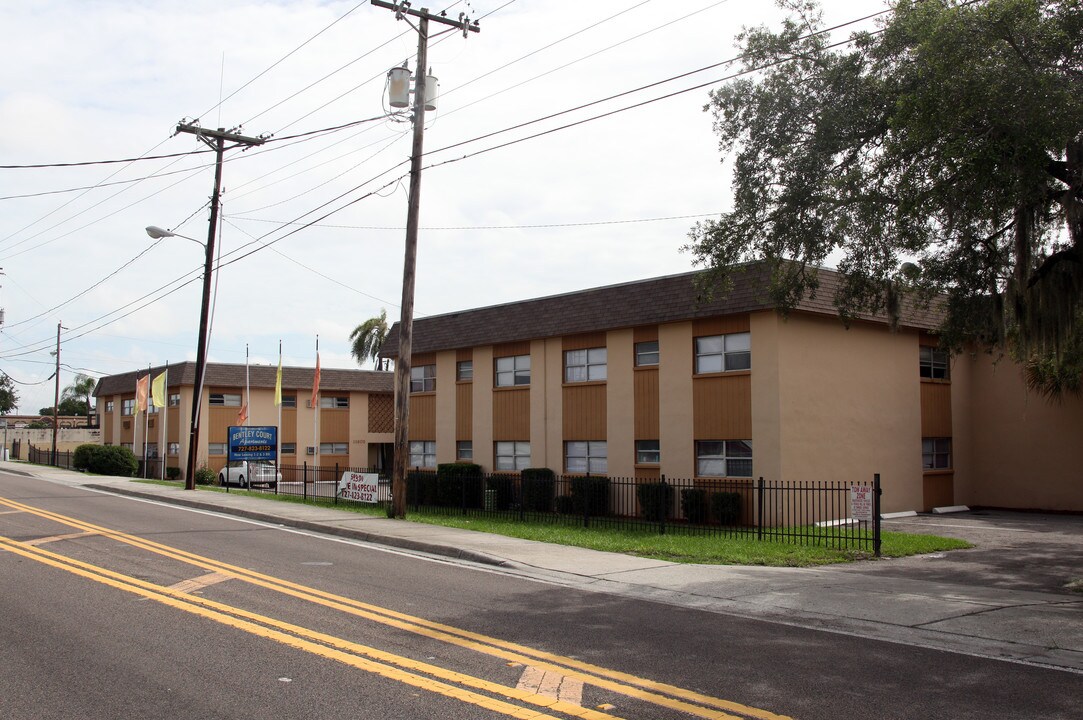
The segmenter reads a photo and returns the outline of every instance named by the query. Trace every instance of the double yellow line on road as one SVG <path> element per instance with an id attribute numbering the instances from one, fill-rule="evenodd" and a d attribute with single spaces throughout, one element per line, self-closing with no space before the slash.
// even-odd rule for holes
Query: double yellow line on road
<path id="1" fill-rule="evenodd" d="M 711 720 L 739 720 L 738 716 L 763 720 L 790 720 L 786 716 L 576 660 L 358 601 L 226 563 L 1 497 L 0 504 L 214 572 L 335 610 L 502 659 L 558 673 L 635 699 Z M 604 720 L 613 716 L 428 665 L 328 636 L 262 616 L 90 566 L 7 539 L 0 539 L 4 548 L 30 557 L 39 554 L 51 564 L 63 563 L 63 569 L 78 568 L 93 575 L 92 579 L 106 578 L 126 585 L 121 589 L 154 593 L 154 599 L 167 598 L 171 606 L 178 602 L 204 611 L 228 615 L 232 621 L 263 623 L 256 634 L 284 642 L 281 638 L 267 634 L 282 631 L 330 645 L 334 650 L 318 645 L 323 651 L 357 653 L 473 687 L 545 707 L 558 712 L 592 720 Z M 521 715 L 522 708 L 504 703 L 508 707 L 499 711 L 514 717 L 545 717 L 537 714 Z M 463 700 L 494 709 L 487 703 L 498 702 L 481 695 Z M 293 647 L 306 641 L 287 635 Z M 448 694 L 445 686 L 431 691 Z M 429 683 L 435 681 L 411 676 Z M 461 688 L 449 688 L 463 694 Z M 416 681 L 401 680 L 416 685 Z"/>

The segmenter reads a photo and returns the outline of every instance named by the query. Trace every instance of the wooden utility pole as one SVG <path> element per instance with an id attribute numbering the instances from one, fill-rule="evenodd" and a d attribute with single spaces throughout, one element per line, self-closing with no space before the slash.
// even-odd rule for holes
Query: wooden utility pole
<path id="1" fill-rule="evenodd" d="M 371 0 L 372 5 L 396 11 L 396 19 L 409 21 L 408 15 L 417 18 L 418 45 L 414 95 L 413 132 L 406 238 L 405 247 L 398 356 L 395 366 L 395 383 L 394 452 L 392 468 L 392 517 L 404 518 L 406 507 L 406 468 L 409 451 L 409 401 L 417 238 L 419 215 L 425 108 L 425 85 L 428 62 L 427 51 L 429 21 L 461 29 L 465 38 L 469 32 L 480 32 L 480 26 L 461 13 L 458 20 L 431 14 L 426 8 L 412 10 L 409 2 L 387 2 L 383 0 Z"/>
<path id="2" fill-rule="evenodd" d="M 220 199 L 223 159 L 226 141 L 248 146 L 264 144 L 264 138 L 247 137 L 219 128 L 216 132 L 195 125 L 179 123 L 176 131 L 194 134 L 216 152 L 216 168 L 207 241 L 205 245 L 205 262 L 201 310 L 196 363 L 196 372 L 185 478 L 185 490 L 195 490 L 195 468 L 199 430 L 201 399 L 204 382 L 212 268 Z"/>
<path id="3" fill-rule="evenodd" d="M 60 341 L 61 337 L 62 323 L 58 322 L 56 347 L 55 380 L 54 411 L 51 456 L 51 465 L 56 466 L 57 462 L 57 445 L 59 420 L 58 411 L 60 391 Z"/>

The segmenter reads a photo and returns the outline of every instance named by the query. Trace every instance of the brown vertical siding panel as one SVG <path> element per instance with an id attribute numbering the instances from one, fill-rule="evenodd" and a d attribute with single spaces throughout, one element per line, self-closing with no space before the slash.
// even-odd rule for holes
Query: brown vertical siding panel
<path id="1" fill-rule="evenodd" d="M 113 437 L 113 412 L 109 412 L 107 413 L 103 413 L 101 422 L 102 426 L 103 443 L 107 445 L 114 444 Z M 99 402 L 104 402 L 104 400 L 99 400 Z"/>
<path id="2" fill-rule="evenodd" d="M 921 433 L 923 437 L 952 437 L 952 429 L 951 384 L 938 382 L 921 382 Z"/>
<path id="3" fill-rule="evenodd" d="M 751 404 L 751 374 L 746 374 L 698 378 L 693 379 L 693 431 L 696 439 L 704 440 L 715 439 L 752 439 Z"/>
<path id="4" fill-rule="evenodd" d="M 217 406 L 209 408 L 208 443 L 223 443 L 228 442 L 228 426 L 237 425 L 237 414 L 241 408 L 237 407 L 221 407 Z"/>
<path id="5" fill-rule="evenodd" d="M 568 385 L 563 388 L 563 440 L 607 440 L 607 405 L 605 384 L 589 384 L 587 385 Z"/>
<path id="6" fill-rule="evenodd" d="M 740 314 L 697 319 L 693 321 L 693 336 L 697 337 L 750 331 L 750 314 L 744 313 Z"/>
<path id="7" fill-rule="evenodd" d="M 411 366 L 433 365 L 436 361 L 436 357 L 435 353 L 420 353 L 411 355 Z"/>
<path id="8" fill-rule="evenodd" d="M 181 436 L 180 419 L 180 407 L 166 408 L 168 415 L 168 420 L 166 433 L 167 437 L 166 442 L 179 442 Z"/>
<path id="9" fill-rule="evenodd" d="M 297 443 L 297 409 L 282 409 L 282 423 L 279 431 L 280 437 L 280 441 L 286 443 Z"/>
<path id="10" fill-rule="evenodd" d="M 435 440 L 436 432 L 435 393 L 411 396 L 409 418 L 409 438 L 415 440 Z"/>
<path id="11" fill-rule="evenodd" d="M 566 336 L 562 338 L 562 347 L 563 351 L 592 348 L 606 347 L 606 332 L 597 332 L 595 333 L 587 333 L 578 335 Z"/>
<path id="12" fill-rule="evenodd" d="M 463 349 L 456 350 L 456 362 L 472 361 L 473 356 L 473 352 L 472 348 L 467 348 Z"/>
<path id="13" fill-rule="evenodd" d="M 471 383 L 461 383 L 456 386 L 456 440 L 472 440 L 473 414 L 473 387 Z"/>
<path id="14" fill-rule="evenodd" d="M 644 326 L 633 328 L 633 343 L 656 341 L 658 340 L 658 329 L 657 325 L 652 325 L 648 326 Z"/>
<path id="15" fill-rule="evenodd" d="M 493 346 L 493 358 L 523 355 L 530 355 L 530 341 L 522 341 L 520 342 L 515 342 L 498 344 Z M 479 368 L 475 368 L 475 374 L 476 376 Z"/>
<path id="16" fill-rule="evenodd" d="M 337 409 L 325 408 L 320 410 L 319 427 L 320 442 L 349 442 L 350 436 L 350 414 L 348 409 Z"/>
<path id="17" fill-rule="evenodd" d="M 643 369 L 634 371 L 633 375 L 634 391 L 634 440 L 659 440 L 659 378 L 657 369 Z"/>
<path id="18" fill-rule="evenodd" d="M 635 480 L 659 481 L 661 477 L 661 473 L 660 468 L 654 467 L 637 467 L 635 470 Z"/>
<path id="19" fill-rule="evenodd" d="M 530 397 L 529 388 L 525 387 L 521 389 L 507 390 L 493 392 L 493 413 L 492 428 L 494 441 L 528 441 L 530 437 Z"/>

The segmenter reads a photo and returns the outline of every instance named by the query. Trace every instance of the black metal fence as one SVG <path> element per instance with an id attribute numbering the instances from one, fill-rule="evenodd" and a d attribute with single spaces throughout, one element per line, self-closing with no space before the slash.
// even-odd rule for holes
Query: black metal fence
<path id="1" fill-rule="evenodd" d="M 656 533 L 711 535 L 868 551 L 880 552 L 879 475 L 866 482 L 787 482 L 746 479 L 640 479 L 527 471 L 521 474 L 445 473 L 412 469 L 407 476 L 407 506 L 414 511 L 441 514 Z M 302 466 L 280 466 L 282 479 L 276 487 L 263 488 L 263 492 L 294 495 L 312 501 L 348 502 L 339 484 L 345 472 L 378 476 L 371 499 L 386 509 L 391 501 L 391 480 L 377 470 L 335 466 Z M 855 518 L 855 508 L 864 513 Z"/>
<path id="2" fill-rule="evenodd" d="M 50 447 L 42 448 L 37 448 L 27 442 L 27 461 L 34 464 L 50 465 L 61 468 L 68 469 L 73 469 L 73 451 L 60 451 L 56 452 L 55 457 Z M 20 453 L 17 444 L 14 449 L 13 457 L 17 460 Z"/>

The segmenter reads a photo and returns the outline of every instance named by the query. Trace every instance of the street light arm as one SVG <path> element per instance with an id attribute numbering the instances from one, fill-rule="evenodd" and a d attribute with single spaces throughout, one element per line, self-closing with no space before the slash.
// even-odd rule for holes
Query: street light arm
<path id="1" fill-rule="evenodd" d="M 153 239 L 159 239 L 171 237 L 177 237 L 189 240 L 205 248 L 205 243 L 196 239 L 156 226 L 152 226 L 145 227 L 146 233 Z"/>

